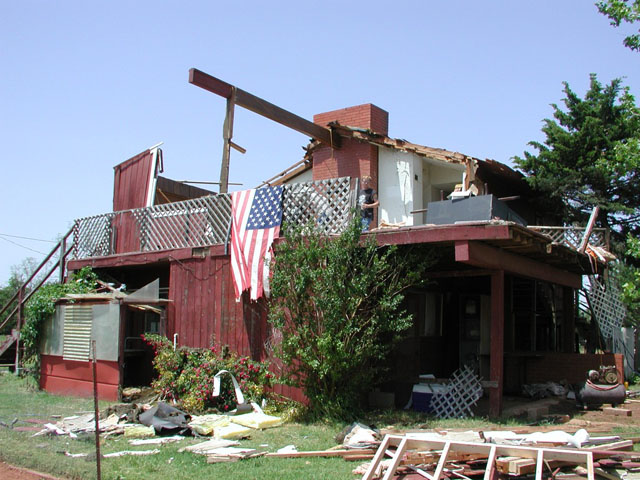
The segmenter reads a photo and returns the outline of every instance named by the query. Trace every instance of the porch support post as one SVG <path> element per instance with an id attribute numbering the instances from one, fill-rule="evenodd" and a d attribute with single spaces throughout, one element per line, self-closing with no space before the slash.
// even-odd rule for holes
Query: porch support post
<path id="1" fill-rule="evenodd" d="M 504 270 L 497 270 L 491 274 L 491 317 L 490 362 L 490 379 L 496 386 L 491 388 L 490 393 L 490 400 L 489 415 L 494 418 L 500 416 L 502 409 L 504 358 L 504 290 L 505 286 L 504 275 Z"/>
<path id="2" fill-rule="evenodd" d="M 562 351 L 566 353 L 575 353 L 575 290 L 569 287 L 563 287 L 562 291 L 563 313 L 562 323 L 563 327 Z"/>

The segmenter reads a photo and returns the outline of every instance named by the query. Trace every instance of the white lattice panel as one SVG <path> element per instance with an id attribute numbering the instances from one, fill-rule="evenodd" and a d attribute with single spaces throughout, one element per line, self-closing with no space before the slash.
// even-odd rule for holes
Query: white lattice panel
<path id="1" fill-rule="evenodd" d="M 626 310 L 621 300 L 621 294 L 618 288 L 618 282 L 611 269 L 606 279 L 602 276 L 589 276 L 589 287 L 584 289 L 592 312 L 598 324 L 602 336 L 606 339 L 611 339 L 614 335 L 614 331 L 621 329 L 626 312 Z"/>
<path id="2" fill-rule="evenodd" d="M 462 417 L 473 416 L 472 408 L 482 396 L 483 392 L 482 386 L 478 377 L 470 366 L 466 365 L 454 373 L 445 391 L 441 393 L 435 393 L 432 398 L 430 405 L 431 409 L 438 418 L 458 418 Z"/>

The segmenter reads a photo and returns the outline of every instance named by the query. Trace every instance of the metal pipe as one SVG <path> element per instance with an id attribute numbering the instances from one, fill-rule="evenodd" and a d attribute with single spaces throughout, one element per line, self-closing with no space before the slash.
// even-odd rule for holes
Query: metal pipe
<path id="1" fill-rule="evenodd" d="M 178 333 L 174 333 L 173 338 L 173 349 L 175 352 L 177 345 Z"/>

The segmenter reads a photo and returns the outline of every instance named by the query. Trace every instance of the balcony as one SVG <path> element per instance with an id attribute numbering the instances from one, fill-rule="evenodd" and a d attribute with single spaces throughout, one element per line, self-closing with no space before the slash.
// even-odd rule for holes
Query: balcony
<path id="1" fill-rule="evenodd" d="M 229 240 L 231 216 L 231 194 L 219 194 L 183 201 L 124 211 L 108 213 L 79 219 L 75 221 L 73 229 L 73 246 L 71 255 L 73 259 L 85 259 L 129 253 L 148 252 L 226 244 Z M 346 177 L 334 179 L 287 185 L 283 185 L 283 229 L 292 226 L 305 225 L 312 221 L 321 233 L 328 235 L 341 233 L 348 224 L 356 204 L 356 181 Z M 578 227 L 531 226 L 525 227 L 549 237 L 553 243 L 560 244 L 576 250 L 580 244 L 585 229 Z M 608 248 L 608 236 L 605 229 L 593 229 L 588 242 L 594 246 Z M 428 224 L 417 228 L 432 228 Z M 285 229 L 280 235 L 286 235 Z"/>

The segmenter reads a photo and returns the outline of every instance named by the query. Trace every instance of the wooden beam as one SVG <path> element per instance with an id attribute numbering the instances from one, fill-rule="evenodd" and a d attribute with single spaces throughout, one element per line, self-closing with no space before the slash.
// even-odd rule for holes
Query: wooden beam
<path id="1" fill-rule="evenodd" d="M 475 266 L 479 268 L 501 270 L 514 274 L 572 288 L 581 288 L 582 275 L 561 270 L 547 264 L 539 262 L 480 243 L 466 240 L 455 241 L 455 259 L 459 262 Z"/>
<path id="2" fill-rule="evenodd" d="M 340 148 L 336 144 L 337 136 L 332 137 L 330 129 L 318 125 L 294 114 L 243 90 L 235 87 L 235 103 L 240 106 L 311 137 L 333 148 Z M 189 71 L 189 83 L 221 96 L 227 99 L 231 98 L 234 86 L 192 67 Z"/>
<path id="3" fill-rule="evenodd" d="M 231 140 L 233 136 L 234 110 L 235 104 L 236 90 L 233 86 L 231 89 L 231 94 L 227 99 L 226 108 L 226 112 L 223 130 L 223 152 L 221 168 L 219 193 L 228 193 L 228 186 L 229 170 L 230 156 Z"/>

